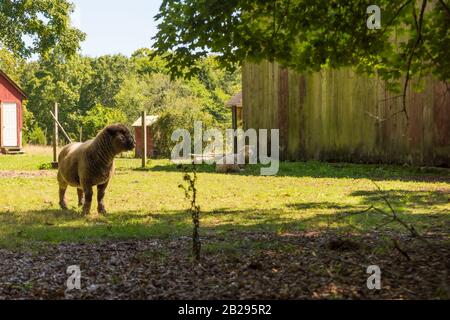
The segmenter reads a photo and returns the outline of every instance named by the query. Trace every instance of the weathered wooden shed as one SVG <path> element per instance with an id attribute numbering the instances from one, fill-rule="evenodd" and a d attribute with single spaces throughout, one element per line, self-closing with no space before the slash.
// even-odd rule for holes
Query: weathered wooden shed
<path id="1" fill-rule="evenodd" d="M 238 93 L 231 97 L 231 98 L 226 104 L 226 106 L 231 108 L 232 110 L 232 128 L 235 130 L 239 128 L 243 128 L 243 124 L 242 97 L 242 92 L 238 92 Z M 235 135 L 233 143 L 233 147 L 234 153 L 237 153 L 237 138 Z"/>
<path id="2" fill-rule="evenodd" d="M 314 160 L 378 163 L 389 163 L 425 165 L 450 166 L 450 93 L 449 86 L 430 77 L 424 79 L 425 88 L 422 93 L 417 93 L 410 87 L 407 93 L 407 109 L 409 120 L 402 112 L 402 99 L 398 95 L 389 93 L 383 81 L 365 76 L 357 75 L 349 69 L 329 70 L 308 74 L 300 74 L 284 68 L 277 64 L 266 61 L 258 64 L 246 63 L 243 67 L 243 108 L 244 128 L 265 129 L 278 128 L 280 132 L 280 155 L 283 160 Z"/>
<path id="3" fill-rule="evenodd" d="M 231 97 L 231 98 L 226 104 L 226 106 L 231 108 L 232 110 L 232 127 L 235 131 L 238 127 L 242 127 L 243 123 L 242 99 L 242 92 L 240 92 Z"/>
<path id="4" fill-rule="evenodd" d="M 146 127 L 147 139 L 147 157 L 150 158 L 155 155 L 155 147 L 154 136 L 152 126 L 157 120 L 159 116 L 151 115 L 147 115 L 145 121 L 147 128 Z M 135 131 L 135 139 L 136 143 L 135 152 L 135 158 L 141 158 L 142 154 L 143 139 L 142 134 L 142 117 L 139 117 L 132 125 Z"/>
<path id="5" fill-rule="evenodd" d="M 22 102 L 26 99 L 26 95 L 22 89 L 10 78 L 2 71 L 0 69 L 0 151 L 3 153 L 22 153 Z"/>

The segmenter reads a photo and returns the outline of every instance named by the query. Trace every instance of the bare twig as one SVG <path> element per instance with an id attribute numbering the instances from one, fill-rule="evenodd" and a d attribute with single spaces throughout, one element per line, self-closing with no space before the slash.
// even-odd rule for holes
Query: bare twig
<path id="1" fill-rule="evenodd" d="M 374 119 L 379 122 L 383 122 L 387 120 L 386 118 L 383 118 L 377 115 L 373 114 L 368 111 L 365 111 L 366 114 L 370 117 Z"/>
<path id="2" fill-rule="evenodd" d="M 408 124 L 409 118 L 408 113 L 406 107 L 406 100 L 407 92 L 410 80 L 410 73 L 413 59 L 417 49 L 419 45 L 422 41 L 422 29 L 424 13 L 427 5 L 427 0 L 423 0 L 420 14 L 418 22 L 417 17 L 415 13 L 415 8 L 413 8 L 413 17 L 414 15 L 417 31 L 417 38 L 411 51 L 408 58 L 407 65 L 406 75 L 403 89 L 402 100 L 402 110 L 395 112 L 391 117 L 404 112 Z"/>
<path id="3" fill-rule="evenodd" d="M 277 27 L 276 24 L 276 16 L 277 12 L 276 7 L 277 9 L 276 0 L 274 3 L 274 8 L 273 27 L 273 31 L 271 39 L 273 41 L 281 28 L 289 12 L 290 2 L 290 0 L 288 0 L 287 3 L 285 14 L 284 16 L 278 25 Z"/>
<path id="4" fill-rule="evenodd" d="M 376 230 L 377 228 L 377 230 L 382 228 L 396 221 L 393 219 L 389 219 L 388 221 L 381 224 L 375 227 Z"/>
<path id="5" fill-rule="evenodd" d="M 397 96 L 387 97 L 389 98 L 380 99 L 379 102 L 383 102 L 391 100 L 397 99 L 402 97 L 402 95 L 395 95 Z"/>
<path id="6" fill-rule="evenodd" d="M 399 7 L 394 15 L 394 16 L 386 25 L 383 29 L 381 33 L 384 34 L 388 28 L 397 18 L 400 14 L 403 9 L 409 4 L 413 1 L 412 0 L 408 0 Z"/>
<path id="7" fill-rule="evenodd" d="M 200 260 L 201 244 L 199 235 L 200 219 L 200 207 L 197 203 L 197 186 L 196 188 L 197 176 L 195 162 L 192 162 L 192 172 L 189 172 L 188 166 L 184 166 L 184 170 L 183 181 L 187 182 L 187 186 L 180 184 L 179 187 L 183 189 L 185 193 L 185 197 L 190 201 L 190 207 L 189 211 L 191 215 L 193 224 L 193 232 L 192 236 L 193 244 L 193 254 L 194 258 L 197 262 Z"/>
<path id="8" fill-rule="evenodd" d="M 410 232 L 411 236 L 419 238 L 420 236 L 413 226 L 406 223 L 403 220 L 399 218 L 396 212 L 393 208 L 390 202 L 384 193 L 375 181 L 371 180 L 372 182 L 376 187 L 380 193 L 381 197 L 385 203 L 386 203 L 390 210 L 392 214 L 392 218 Z M 376 208 L 374 208 L 376 211 L 386 215 L 386 214 L 383 210 Z"/>
<path id="9" fill-rule="evenodd" d="M 402 249 L 399 245 L 397 240 L 396 239 L 392 239 L 393 244 L 395 249 L 401 253 L 407 260 L 411 261 L 411 259 L 407 252 Z"/>

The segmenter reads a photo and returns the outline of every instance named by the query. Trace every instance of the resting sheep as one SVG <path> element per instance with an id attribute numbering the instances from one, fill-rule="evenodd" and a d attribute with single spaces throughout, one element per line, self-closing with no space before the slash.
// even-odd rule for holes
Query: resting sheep
<path id="1" fill-rule="evenodd" d="M 254 150 L 250 145 L 247 145 L 241 148 L 237 154 L 226 154 L 221 160 L 222 163 L 216 163 L 216 173 L 238 173 L 244 170 L 246 162 L 248 164 L 251 157 L 256 154 Z M 244 164 L 238 164 L 238 154 L 243 154 Z"/>
<path id="2" fill-rule="evenodd" d="M 67 209 L 67 205 L 65 199 L 65 193 L 68 186 L 76 187 L 78 192 L 78 205 L 83 207 L 83 214 L 89 214 L 93 195 L 93 186 L 97 186 L 98 213 L 105 214 L 106 212 L 103 202 L 106 188 L 114 170 L 114 157 L 119 153 L 133 149 L 135 145 L 134 139 L 128 128 L 121 124 L 113 124 L 101 130 L 95 138 L 83 143 L 72 143 L 64 147 L 61 151 L 58 158 L 58 166 L 59 168 L 57 177 L 59 185 L 59 203 L 62 209 Z"/>

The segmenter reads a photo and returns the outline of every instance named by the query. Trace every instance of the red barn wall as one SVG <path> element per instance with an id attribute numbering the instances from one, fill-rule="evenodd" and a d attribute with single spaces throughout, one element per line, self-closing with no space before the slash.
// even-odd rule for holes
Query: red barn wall
<path id="1" fill-rule="evenodd" d="M 17 140 L 20 147 L 22 143 L 21 139 L 22 121 L 22 94 L 6 79 L 0 75 L 0 106 L 2 102 L 7 102 L 16 103 L 17 107 Z M 2 131 L 0 125 L 0 146 L 2 143 L 2 136 L 1 138 Z M 0 113 L 0 124 L 2 123 L 1 112 Z"/>
<path id="2" fill-rule="evenodd" d="M 301 74 L 285 69 L 280 64 L 264 61 L 257 64 L 247 63 L 242 67 L 243 93 L 243 112 L 245 129 L 279 129 L 280 147 L 280 158 L 287 160 L 316 160 L 325 161 L 409 164 L 421 166 L 439 166 L 450 167 L 450 97 L 447 85 L 430 76 L 422 77 L 423 90 L 419 93 L 413 90 L 415 79 L 411 82 L 406 95 L 408 118 L 402 113 L 398 113 L 403 107 L 401 98 L 387 91 L 385 84 L 381 79 L 356 74 L 349 68 L 334 70 L 325 69 L 319 72 Z"/>
<path id="3" fill-rule="evenodd" d="M 135 138 L 136 142 L 135 155 L 136 158 L 140 158 L 142 153 L 142 128 L 140 127 L 135 127 Z M 151 127 L 147 127 L 147 157 L 150 158 L 153 156 L 154 145 L 153 142 L 153 136 L 152 132 Z"/>

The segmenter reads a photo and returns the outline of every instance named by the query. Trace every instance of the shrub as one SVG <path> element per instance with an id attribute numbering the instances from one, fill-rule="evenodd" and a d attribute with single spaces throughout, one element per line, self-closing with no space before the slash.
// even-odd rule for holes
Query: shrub
<path id="1" fill-rule="evenodd" d="M 45 134 L 43 130 L 39 127 L 36 126 L 30 130 L 25 134 L 24 135 L 24 140 L 26 143 L 38 145 L 46 145 L 47 143 L 47 139 Z"/>
<path id="2" fill-rule="evenodd" d="M 166 158 L 170 156 L 173 148 L 177 142 L 172 142 L 171 137 L 173 132 L 178 129 L 186 129 L 191 133 L 191 137 L 193 137 L 194 129 L 194 121 L 203 121 L 204 129 L 215 127 L 217 124 L 213 117 L 208 113 L 203 111 L 199 108 L 189 106 L 190 104 L 186 102 L 185 106 L 179 106 L 176 108 L 166 109 L 160 116 L 155 124 L 153 129 L 155 145 L 158 156 Z"/>
<path id="3" fill-rule="evenodd" d="M 87 138 L 87 139 L 95 137 L 98 132 L 106 126 L 110 124 L 117 123 L 122 123 L 127 124 L 126 116 L 120 109 L 114 108 L 106 107 L 100 104 L 97 104 L 84 115 L 80 120 L 82 124 L 83 130 L 83 138 Z"/>

